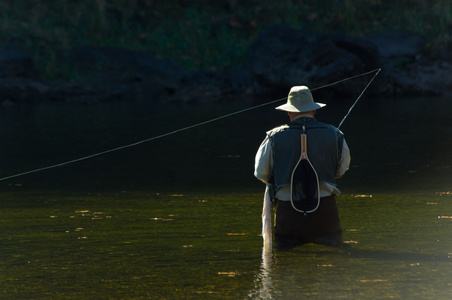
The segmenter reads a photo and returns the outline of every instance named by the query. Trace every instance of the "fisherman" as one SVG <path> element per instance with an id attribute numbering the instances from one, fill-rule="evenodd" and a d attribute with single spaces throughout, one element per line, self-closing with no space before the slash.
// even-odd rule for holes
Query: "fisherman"
<path id="1" fill-rule="evenodd" d="M 345 140 L 341 131 L 334 126 L 317 121 L 314 117 L 317 110 L 327 105 L 314 102 L 312 95 L 308 87 L 304 86 L 291 87 L 286 104 L 276 107 L 277 110 L 286 111 L 291 121 L 288 125 L 277 127 L 267 132 L 266 137 L 260 146 L 256 154 L 254 175 L 266 184 L 271 194 L 272 203 L 276 205 L 276 212 L 274 228 L 274 244 L 277 249 L 289 248 L 308 243 L 317 243 L 340 248 L 343 244 L 341 227 L 336 202 L 336 198 L 340 193 L 336 185 L 336 179 L 341 177 L 348 170 L 350 162 L 350 152 Z M 307 137 L 307 157 L 318 178 L 317 182 L 318 186 L 312 187 L 306 185 L 312 185 L 312 181 L 301 182 L 295 185 L 292 181 L 294 170 L 300 160 L 301 147 L 300 142 L 300 137 L 304 132 Z M 313 212 L 305 212 L 296 210 L 292 200 L 292 190 L 293 186 L 303 186 L 310 189 L 317 188 L 319 196 L 319 205 Z"/>

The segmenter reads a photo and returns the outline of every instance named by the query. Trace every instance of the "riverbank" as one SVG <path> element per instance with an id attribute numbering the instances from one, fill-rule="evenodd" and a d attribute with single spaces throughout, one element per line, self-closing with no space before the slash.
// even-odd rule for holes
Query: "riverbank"
<path id="1" fill-rule="evenodd" d="M 381 32 L 358 38 L 338 33 L 315 35 L 301 31 L 287 25 L 277 25 L 262 31 L 250 47 L 242 64 L 228 66 L 221 70 L 192 70 L 183 67 L 175 61 L 158 57 L 146 51 L 136 51 L 124 48 L 100 47 L 78 47 L 56 51 L 62 62 L 78 74 L 77 78 L 57 79 L 47 79 L 35 68 L 36 62 L 31 54 L 18 47 L 0 47 L 0 100 L 3 106 L 8 106 L 31 102 L 52 101 L 91 103 L 126 100 L 174 103 L 209 103 L 223 101 L 231 97 L 284 97 L 292 85 L 321 86 L 373 70 L 381 68 L 382 72 L 367 93 L 382 96 L 409 96 L 450 95 L 452 91 L 452 80 L 449 75 L 452 69 L 452 53 L 443 51 L 434 56 L 426 51 L 427 40 L 424 36 L 405 32 Z M 328 88 L 326 92 L 331 96 L 358 96 L 369 81 L 371 75 Z"/>
<path id="2" fill-rule="evenodd" d="M 445 1 L 437 1 L 433 5 L 422 0 L 408 1 L 365 1 L 351 0 L 346 2 L 309 0 L 296 4 L 289 1 L 275 3 L 269 0 L 240 2 L 232 0 L 208 1 L 169 0 L 164 2 L 134 0 L 88 1 L 67 2 L 53 1 L 27 3 L 20 1 L 3 1 L 0 8 L 4 12 L 2 38 L 0 45 L 0 103 L 6 106 L 39 101 L 58 101 L 88 103 L 121 100 L 133 100 L 185 103 L 221 102 L 230 97 L 285 97 L 290 86 L 304 84 L 315 87 L 379 68 L 383 69 L 374 85 L 366 92 L 388 96 L 451 95 L 452 48 L 450 4 Z M 369 78 L 364 77 L 327 90 L 330 95 L 353 95 L 362 90 Z"/>

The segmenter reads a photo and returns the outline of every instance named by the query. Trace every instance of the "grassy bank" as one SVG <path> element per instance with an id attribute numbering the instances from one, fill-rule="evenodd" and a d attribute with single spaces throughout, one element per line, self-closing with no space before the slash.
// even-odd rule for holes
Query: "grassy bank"
<path id="1" fill-rule="evenodd" d="M 39 68 L 49 76 L 57 77 L 63 74 L 61 64 L 55 56 L 53 48 L 68 48 L 81 45 L 125 47 L 133 49 L 151 51 L 157 55 L 174 59 L 189 68 L 221 68 L 227 65 L 239 63 L 244 56 L 247 48 L 257 35 L 259 31 L 269 25 L 286 22 L 294 27 L 319 34 L 335 30 L 358 36 L 381 30 L 401 30 L 425 34 L 428 38 L 430 51 L 434 52 L 446 48 L 452 48 L 452 3 L 448 0 L 346 0 L 342 1 L 320 0 L 290 1 L 254 0 L 243 1 L 235 0 L 219 0 L 215 1 L 201 0 L 81 0 L 73 1 L 51 0 L 42 1 L 18 0 L 4 0 L 0 3 L 1 23 L 1 40 L 3 45 L 14 42 L 24 45 L 40 59 Z"/>

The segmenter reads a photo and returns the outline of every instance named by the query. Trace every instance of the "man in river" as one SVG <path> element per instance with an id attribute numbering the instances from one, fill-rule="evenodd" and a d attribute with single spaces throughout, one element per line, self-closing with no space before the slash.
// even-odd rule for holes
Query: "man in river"
<path id="1" fill-rule="evenodd" d="M 317 110 L 325 106 L 325 104 L 314 102 L 312 95 L 308 87 L 304 86 L 296 86 L 291 88 L 286 104 L 276 107 L 277 110 L 286 111 L 290 119 L 290 123 L 270 130 L 256 153 L 254 175 L 269 186 L 272 202 L 276 207 L 274 235 L 274 243 L 277 248 L 281 249 L 309 243 L 316 243 L 340 248 L 343 244 L 341 227 L 336 202 L 336 198 L 340 193 L 336 185 L 336 179 L 340 178 L 349 168 L 350 160 L 350 152 L 341 131 L 334 126 L 317 121 L 314 117 Z M 300 142 L 302 133 L 307 135 L 307 155 L 311 166 L 319 180 L 314 181 L 319 200 L 317 208 L 310 212 L 296 210 L 292 200 L 292 187 L 312 185 L 312 182 L 299 182 L 295 184 L 292 180 L 293 173 L 300 160 L 301 150 Z"/>

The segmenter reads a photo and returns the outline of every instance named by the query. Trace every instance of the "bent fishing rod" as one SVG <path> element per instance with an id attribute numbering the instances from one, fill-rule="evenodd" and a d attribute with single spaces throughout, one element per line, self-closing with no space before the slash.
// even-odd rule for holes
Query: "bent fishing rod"
<path id="1" fill-rule="evenodd" d="M 104 151 L 83 157 L 52 165 L 5 177 L 0 178 L 0 181 L 4 181 L 8 179 L 15 178 L 21 176 L 46 170 L 62 166 L 81 161 L 86 160 L 91 158 L 138 145 L 174 134 L 210 123 L 235 115 L 285 100 L 288 98 L 286 97 L 279 99 L 255 106 L 231 113 L 189 126 L 170 132 L 133 143 Z M 381 70 L 381 68 L 374 70 L 353 76 L 322 86 L 311 89 L 311 91 L 321 89 L 335 85 L 345 81 L 351 80 L 360 77 L 376 72 L 373 77 L 368 83 L 366 87 L 365 87 L 338 126 L 339 129 L 354 107 L 375 78 Z"/>

